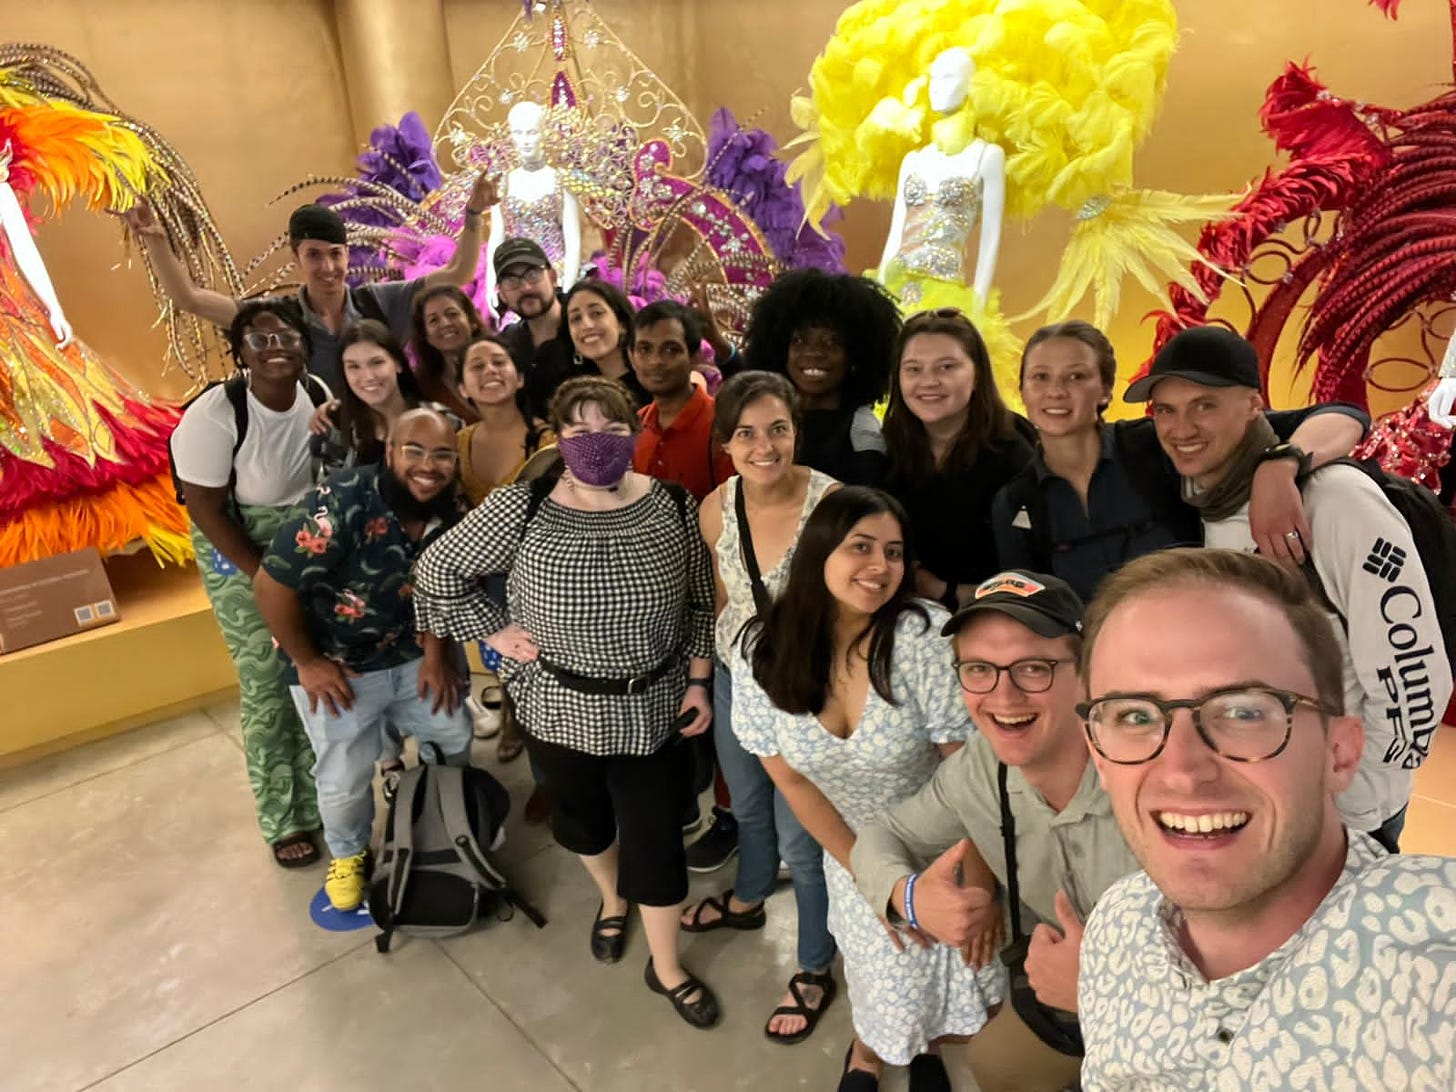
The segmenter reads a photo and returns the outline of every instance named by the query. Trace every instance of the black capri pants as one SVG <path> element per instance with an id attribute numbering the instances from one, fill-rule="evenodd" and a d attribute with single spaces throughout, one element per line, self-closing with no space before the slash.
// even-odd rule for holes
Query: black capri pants
<path id="1" fill-rule="evenodd" d="M 528 734 L 525 741 L 531 758 L 541 772 L 552 803 L 554 840 L 569 852 L 594 857 L 619 842 L 618 894 L 627 900 L 650 907 L 676 906 L 686 900 L 688 885 L 681 817 L 692 790 L 692 748 L 672 741 L 650 755 L 594 755 L 538 739 Z"/>

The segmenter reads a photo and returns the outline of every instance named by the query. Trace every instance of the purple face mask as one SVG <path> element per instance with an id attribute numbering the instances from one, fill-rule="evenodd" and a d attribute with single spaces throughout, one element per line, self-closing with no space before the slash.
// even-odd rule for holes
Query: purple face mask
<path id="1" fill-rule="evenodd" d="M 586 485 L 602 487 L 614 485 L 621 480 L 631 464 L 636 444 L 636 435 L 607 432 L 588 432 L 572 437 L 560 438 L 558 448 L 567 467 L 575 479 Z"/>

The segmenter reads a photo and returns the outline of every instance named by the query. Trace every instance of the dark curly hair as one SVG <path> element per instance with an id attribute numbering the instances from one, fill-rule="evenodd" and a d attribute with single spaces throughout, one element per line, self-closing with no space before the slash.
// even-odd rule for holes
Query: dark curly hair
<path id="1" fill-rule="evenodd" d="M 893 299 L 881 285 L 862 276 L 831 274 L 812 268 L 787 272 L 776 279 L 754 304 L 747 328 L 744 350 L 746 368 L 787 374 L 789 343 L 795 332 L 807 327 L 821 326 L 835 331 L 845 348 L 847 367 L 841 391 L 841 408 L 850 409 L 873 404 L 883 397 L 888 385 L 902 321 Z"/>
<path id="2" fill-rule="evenodd" d="M 311 358 L 313 346 L 309 329 L 296 298 L 281 296 L 268 296 L 241 302 L 234 317 L 228 327 L 226 336 L 230 353 L 239 368 L 243 366 L 243 337 L 254 320 L 262 313 L 273 314 L 293 329 L 302 335 L 305 361 Z"/>

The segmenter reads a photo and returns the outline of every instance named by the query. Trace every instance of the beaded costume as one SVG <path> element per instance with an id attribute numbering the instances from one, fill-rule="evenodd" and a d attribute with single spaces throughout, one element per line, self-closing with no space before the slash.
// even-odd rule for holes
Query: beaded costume
<path id="1" fill-rule="evenodd" d="M 94 545 L 104 553 L 122 550 L 140 538 L 160 561 L 180 563 L 192 556 L 186 517 L 175 501 L 166 442 L 180 415 L 174 406 L 153 401 L 107 366 L 79 338 L 60 348 L 52 324 L 57 315 L 42 298 L 47 292 L 28 281 L 14 248 L 34 244 L 0 235 L 0 568 Z M 0 187 L 8 186 L 20 202 L 37 193 L 58 210 L 80 194 L 95 208 L 122 211 L 130 207 L 158 165 L 143 141 L 117 117 L 46 98 L 17 68 L 0 69 Z"/>
<path id="2" fill-rule="evenodd" d="M 566 248 L 562 221 L 564 205 L 560 175 L 557 171 L 552 191 L 533 200 L 517 197 L 508 192 L 502 197 L 501 206 L 505 238 L 520 236 L 534 240 L 540 245 L 554 266 L 559 278 L 563 276 L 563 262 Z"/>

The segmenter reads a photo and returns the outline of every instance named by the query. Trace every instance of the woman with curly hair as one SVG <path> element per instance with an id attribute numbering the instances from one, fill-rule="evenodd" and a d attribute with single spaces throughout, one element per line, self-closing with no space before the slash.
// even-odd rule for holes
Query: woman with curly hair
<path id="1" fill-rule="evenodd" d="M 888 463 L 885 442 L 872 406 L 885 394 L 901 326 L 897 306 L 881 286 L 866 278 L 805 268 L 781 275 L 756 301 L 748 325 L 745 348 L 747 368 L 785 374 L 797 389 L 804 411 L 798 461 L 847 484 L 879 485 L 886 477 Z"/>
<path id="2" fill-rule="evenodd" d="M 1030 424 L 1007 408 L 998 389 L 985 343 L 972 321 L 955 309 L 941 309 L 912 315 L 903 327 L 884 425 L 891 470 L 886 488 L 905 506 L 916 541 L 921 544 L 921 562 L 914 574 L 916 592 L 956 610 L 961 595 L 999 569 L 991 518 L 992 503 L 998 491 L 1034 458 L 1035 433 Z"/>

